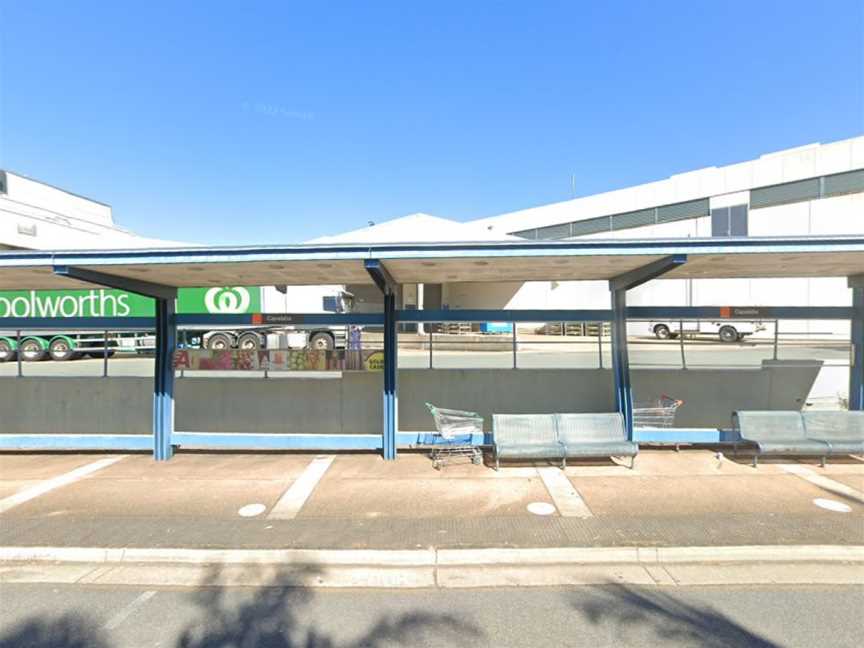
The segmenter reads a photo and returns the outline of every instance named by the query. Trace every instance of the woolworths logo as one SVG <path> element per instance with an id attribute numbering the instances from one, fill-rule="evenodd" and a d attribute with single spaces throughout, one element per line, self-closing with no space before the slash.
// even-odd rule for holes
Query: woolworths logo
<path id="1" fill-rule="evenodd" d="M 218 287 L 207 290 L 204 297 L 204 301 L 205 307 L 208 313 L 221 314 L 235 314 L 246 313 L 249 308 L 251 300 L 250 293 L 246 288 L 240 287 Z"/>
<path id="2" fill-rule="evenodd" d="M 127 317 L 131 312 L 130 295 L 124 292 L 101 290 L 61 292 L 35 291 L 0 294 L 0 317 L 60 317 L 64 318 L 81 317 Z"/>

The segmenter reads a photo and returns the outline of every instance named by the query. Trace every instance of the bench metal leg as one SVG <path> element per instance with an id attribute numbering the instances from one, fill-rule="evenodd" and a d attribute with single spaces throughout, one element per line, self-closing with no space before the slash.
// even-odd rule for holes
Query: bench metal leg
<path id="1" fill-rule="evenodd" d="M 633 455 L 630 460 L 630 468 L 632 471 L 635 467 L 636 455 Z"/>
<path id="2" fill-rule="evenodd" d="M 821 462 L 820 464 L 822 468 L 826 467 L 826 457 L 824 456 L 821 457 Z"/>
<path id="3" fill-rule="evenodd" d="M 564 470 L 566 469 L 566 456 L 563 456 L 562 459 L 561 465 L 561 469 Z"/>
<path id="4" fill-rule="evenodd" d="M 676 453 L 680 452 L 680 445 L 679 443 L 675 443 L 674 447 Z"/>
<path id="5" fill-rule="evenodd" d="M 757 468 L 758 460 L 758 455 L 754 454 L 753 457 L 752 466 L 755 468 Z"/>
<path id="6" fill-rule="evenodd" d="M 737 443 L 733 443 L 733 457 L 737 457 L 738 451 L 738 445 Z"/>

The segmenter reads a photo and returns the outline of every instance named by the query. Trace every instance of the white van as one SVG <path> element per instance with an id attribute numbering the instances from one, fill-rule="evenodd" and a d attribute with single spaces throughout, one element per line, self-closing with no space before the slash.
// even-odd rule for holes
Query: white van
<path id="1" fill-rule="evenodd" d="M 696 336 L 700 335 L 717 336 L 721 342 L 730 343 L 741 341 L 746 336 L 765 330 L 766 326 L 762 322 L 756 321 L 683 321 L 683 332 L 685 336 Z M 676 321 L 658 321 L 649 323 L 650 330 L 656 338 L 662 340 L 676 338 L 682 333 L 682 322 Z"/>

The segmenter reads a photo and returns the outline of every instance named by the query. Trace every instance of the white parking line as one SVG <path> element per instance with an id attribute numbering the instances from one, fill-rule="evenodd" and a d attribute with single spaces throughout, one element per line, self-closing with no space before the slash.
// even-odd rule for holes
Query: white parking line
<path id="1" fill-rule="evenodd" d="M 113 630 L 120 626 L 137 608 L 144 604 L 156 595 L 156 591 L 146 591 L 142 593 L 121 609 L 104 624 L 103 628 L 106 630 Z"/>
<path id="2" fill-rule="evenodd" d="M 793 464 L 784 464 L 779 466 L 783 471 L 801 478 L 827 491 L 850 498 L 864 504 L 864 492 L 853 488 L 824 476 L 818 474 L 809 468 L 801 465 Z"/>
<path id="3" fill-rule="evenodd" d="M 319 456 L 312 460 L 300 476 L 286 491 L 273 507 L 267 517 L 269 519 L 292 519 L 296 517 L 300 510 L 311 495 L 315 488 L 334 460 L 335 456 Z"/>
<path id="4" fill-rule="evenodd" d="M 3 513 L 17 506 L 58 488 L 71 484 L 84 478 L 123 459 L 127 455 L 121 455 L 102 459 L 75 469 L 71 471 L 47 480 L 29 488 L 24 489 L 12 495 L 0 500 L 0 513 Z"/>
<path id="5" fill-rule="evenodd" d="M 538 471 L 543 482 L 561 516 L 566 517 L 577 517 L 581 518 L 594 517 L 592 513 L 578 492 L 574 487 L 564 472 L 555 467 L 539 467 Z"/>

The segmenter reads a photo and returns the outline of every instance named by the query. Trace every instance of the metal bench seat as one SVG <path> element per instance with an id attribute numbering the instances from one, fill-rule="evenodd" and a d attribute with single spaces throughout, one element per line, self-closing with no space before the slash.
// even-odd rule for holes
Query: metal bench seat
<path id="1" fill-rule="evenodd" d="M 828 444 L 830 448 L 830 455 L 859 454 L 864 452 L 864 411 L 808 411 L 803 413 L 804 426 L 808 437 Z"/>
<path id="2" fill-rule="evenodd" d="M 550 458 L 562 460 L 564 455 L 564 448 L 558 439 L 555 416 L 550 414 L 493 414 L 493 434 L 496 470 L 500 467 L 500 458 L 527 459 L 535 459 Z"/>
<path id="3" fill-rule="evenodd" d="M 631 469 L 634 465 L 635 457 L 638 453 L 638 444 L 627 439 L 623 416 L 619 413 L 572 413 L 556 415 L 559 439 L 565 448 L 565 457 L 603 457 L 622 456 L 631 458 Z"/>
<path id="4" fill-rule="evenodd" d="M 802 456 L 820 456 L 824 466 L 826 457 L 864 452 L 864 412 L 832 411 L 738 411 L 733 414 L 733 427 L 737 430 L 742 441 L 750 442 L 756 445 L 757 453 L 753 458 L 753 465 L 757 465 L 759 455 L 766 454 Z"/>
<path id="5" fill-rule="evenodd" d="M 500 458 L 515 458 L 532 459 L 551 458 L 560 460 L 564 468 L 567 457 L 601 457 L 624 456 L 634 458 L 638 452 L 638 444 L 627 440 L 623 417 L 618 413 L 546 414 L 493 415 L 493 433 L 496 467 L 500 467 Z"/>

